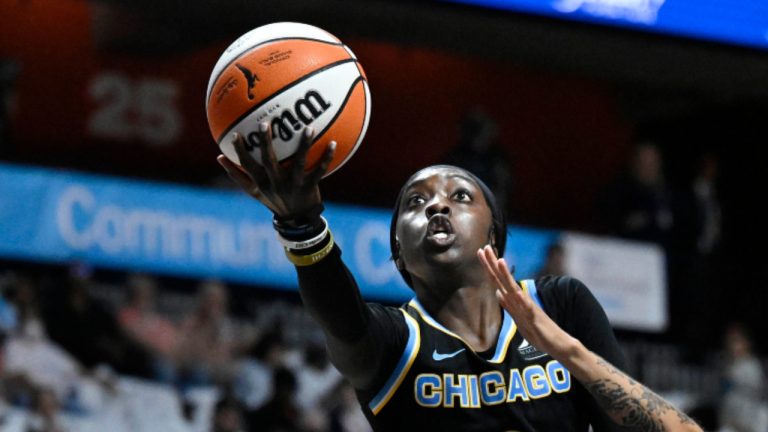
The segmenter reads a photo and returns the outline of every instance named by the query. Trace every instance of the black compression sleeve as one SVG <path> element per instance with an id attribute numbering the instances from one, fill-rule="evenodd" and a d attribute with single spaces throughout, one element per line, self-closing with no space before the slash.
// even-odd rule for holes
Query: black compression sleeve
<path id="1" fill-rule="evenodd" d="M 357 389 L 367 389 L 375 387 L 392 369 L 406 342 L 407 330 L 403 316 L 395 309 L 373 304 L 366 304 L 363 300 L 354 278 L 341 260 L 341 250 L 335 245 L 330 254 L 320 261 L 312 265 L 296 267 L 299 281 L 300 292 L 305 308 L 326 332 L 329 354 L 334 364 Z"/>

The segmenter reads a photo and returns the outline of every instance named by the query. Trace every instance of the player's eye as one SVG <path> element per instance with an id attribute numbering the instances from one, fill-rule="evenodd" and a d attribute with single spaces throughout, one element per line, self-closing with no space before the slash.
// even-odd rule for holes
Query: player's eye
<path id="1" fill-rule="evenodd" d="M 468 191 L 462 189 L 457 191 L 453 194 L 454 199 L 460 202 L 469 202 L 473 199 L 471 195 Z"/>
<path id="2" fill-rule="evenodd" d="M 409 207 L 415 206 L 423 204 L 425 200 L 421 195 L 416 194 L 409 196 L 405 204 Z"/>

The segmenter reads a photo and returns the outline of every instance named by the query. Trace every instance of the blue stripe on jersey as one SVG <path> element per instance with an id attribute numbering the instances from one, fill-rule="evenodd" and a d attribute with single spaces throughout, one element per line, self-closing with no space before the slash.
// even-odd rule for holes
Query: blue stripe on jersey
<path id="1" fill-rule="evenodd" d="M 503 310 L 503 321 L 502 326 L 497 343 L 494 356 L 489 361 L 493 363 L 499 363 L 503 361 L 505 357 L 509 344 L 516 331 L 517 327 L 512 318 L 507 312 L 506 310 Z"/>
<path id="2" fill-rule="evenodd" d="M 394 370 L 380 391 L 369 403 L 369 407 L 376 416 L 391 398 L 412 366 L 420 347 L 420 334 L 418 324 L 414 318 L 401 309 L 404 316 L 409 331 L 407 344 L 401 357 Z"/>
<path id="3" fill-rule="evenodd" d="M 524 281 L 527 283 L 528 290 L 531 296 L 537 304 L 539 307 L 543 309 L 543 306 L 540 300 L 537 290 L 535 282 L 533 279 L 529 279 Z"/>

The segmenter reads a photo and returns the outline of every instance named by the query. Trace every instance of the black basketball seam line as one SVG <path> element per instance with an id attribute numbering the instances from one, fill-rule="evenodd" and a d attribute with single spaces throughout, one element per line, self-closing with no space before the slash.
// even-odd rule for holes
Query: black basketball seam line
<path id="1" fill-rule="evenodd" d="M 350 58 L 350 59 L 341 60 L 324 66 L 309 73 L 273 92 L 272 95 L 276 95 L 316 75 L 317 74 L 340 65 L 352 62 L 356 62 L 356 60 Z M 263 101 L 246 111 L 233 121 L 232 121 L 230 126 L 226 129 L 217 137 L 216 142 L 219 143 L 223 137 L 225 137 L 235 126 L 252 113 L 262 107 L 270 99 L 263 100 Z"/>
<path id="2" fill-rule="evenodd" d="M 336 46 L 344 46 L 344 44 L 340 42 L 337 43 L 325 41 L 317 39 L 302 37 L 284 37 L 282 38 L 277 38 L 265 41 L 263 41 L 256 45 L 249 48 L 238 55 L 225 65 L 223 66 L 221 70 L 213 81 L 215 83 L 220 77 L 226 69 L 234 63 L 240 58 L 244 55 L 265 44 L 285 40 L 299 40 L 312 41 L 326 44 Z M 211 94 L 207 95 L 206 99 L 210 104 L 210 98 L 213 93 L 213 84 L 211 87 Z"/>
<path id="3" fill-rule="evenodd" d="M 334 116 L 329 122 L 327 126 L 314 138 L 312 143 L 310 144 L 310 148 L 319 140 L 320 140 L 327 131 L 335 122 L 338 117 L 343 111 L 348 101 L 351 97 L 353 91 L 358 82 L 364 81 L 364 77 L 360 76 L 354 80 L 349 89 L 340 107 L 336 112 Z M 285 161 L 290 161 L 294 157 L 295 153 L 285 158 L 278 161 L 279 163 L 283 163 Z"/>
<path id="4" fill-rule="evenodd" d="M 351 50 L 347 45 L 342 45 L 351 57 L 357 59 L 356 57 Z M 362 77 L 364 77 L 364 73 L 362 69 L 362 67 L 359 61 L 356 61 L 356 65 L 359 72 Z"/>

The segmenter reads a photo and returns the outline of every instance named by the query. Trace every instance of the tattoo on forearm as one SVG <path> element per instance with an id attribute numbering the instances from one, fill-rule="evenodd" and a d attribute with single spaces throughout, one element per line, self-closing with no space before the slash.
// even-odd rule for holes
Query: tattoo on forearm
<path id="1" fill-rule="evenodd" d="M 624 376 L 630 384 L 629 390 L 613 379 L 600 379 L 586 384 L 586 388 L 595 398 L 600 406 L 615 419 L 620 419 L 622 425 L 630 431 L 637 431 L 664 432 L 664 427 L 661 419 L 664 414 L 670 410 L 676 413 L 681 424 L 695 424 L 689 417 L 668 403 L 651 391 L 601 359 L 597 363 L 612 375 Z"/>

